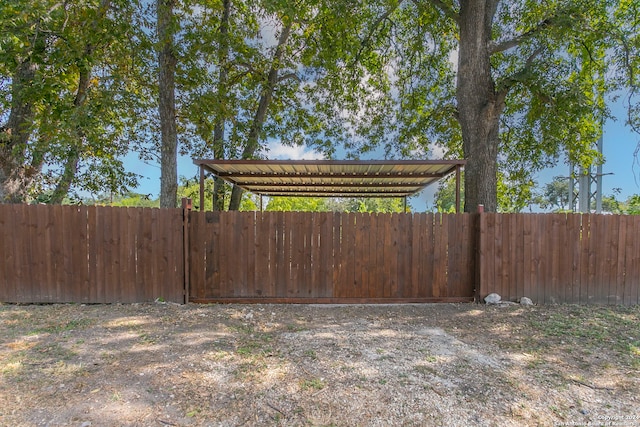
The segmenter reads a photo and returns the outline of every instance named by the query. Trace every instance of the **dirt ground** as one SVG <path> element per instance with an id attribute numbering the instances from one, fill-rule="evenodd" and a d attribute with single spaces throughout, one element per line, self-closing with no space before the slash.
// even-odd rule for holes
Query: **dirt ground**
<path id="1" fill-rule="evenodd" d="M 568 306 L 524 307 L 513 305 L 502 307 L 467 304 L 309 306 L 305 305 L 179 305 L 158 303 L 126 305 L 0 305 L 0 425 L 5 426 L 389 426 L 442 426 L 605 425 L 640 426 L 640 308 Z"/>

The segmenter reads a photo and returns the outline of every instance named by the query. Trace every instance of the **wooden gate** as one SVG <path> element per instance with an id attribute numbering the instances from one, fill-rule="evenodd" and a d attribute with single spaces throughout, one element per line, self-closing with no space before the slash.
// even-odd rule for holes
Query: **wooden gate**
<path id="1" fill-rule="evenodd" d="M 474 299 L 474 267 L 473 216 L 466 214 L 447 215 L 437 214 L 373 214 L 351 213 L 259 212 L 189 212 L 188 271 L 190 302 L 208 302 L 339 303 L 469 301 Z"/>

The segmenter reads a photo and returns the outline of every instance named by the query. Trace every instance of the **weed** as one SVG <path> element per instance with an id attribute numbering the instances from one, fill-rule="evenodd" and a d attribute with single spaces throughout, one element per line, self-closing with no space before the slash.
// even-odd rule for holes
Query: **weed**
<path id="1" fill-rule="evenodd" d="M 325 387 L 325 383 L 323 379 L 313 378 L 315 379 L 301 380 L 300 383 L 300 388 L 303 390 L 307 390 L 311 389 L 320 390 L 324 388 Z"/>
<path id="2" fill-rule="evenodd" d="M 415 371 L 421 374 L 426 375 L 436 375 L 437 371 L 432 367 L 424 365 L 416 365 L 414 368 Z"/>
<path id="3" fill-rule="evenodd" d="M 186 417 L 191 418 L 192 418 L 199 414 L 202 411 L 199 409 L 193 409 L 187 412 L 186 413 Z"/>
<path id="4" fill-rule="evenodd" d="M 157 341 L 157 339 L 149 334 L 143 333 L 139 335 L 139 340 L 140 338 L 141 343 L 148 345 L 152 345 L 156 343 Z"/>
<path id="5" fill-rule="evenodd" d="M 301 332 L 307 330 L 307 328 L 301 325 L 291 324 L 287 324 L 287 330 L 290 332 Z"/>
<path id="6" fill-rule="evenodd" d="M 431 353 L 428 349 L 421 350 L 421 351 L 425 356 L 425 360 L 428 362 L 433 363 L 437 362 L 437 357 Z"/>
<path id="7" fill-rule="evenodd" d="M 92 321 L 89 319 L 76 319 L 78 320 L 73 320 L 63 323 L 50 324 L 44 327 L 33 329 L 28 335 L 36 335 L 46 333 L 55 334 L 67 331 L 83 329 L 91 325 Z"/>
<path id="8" fill-rule="evenodd" d="M 304 354 L 305 356 L 310 358 L 314 360 L 318 359 L 317 358 L 317 355 L 314 349 L 309 349 L 304 352 Z"/>

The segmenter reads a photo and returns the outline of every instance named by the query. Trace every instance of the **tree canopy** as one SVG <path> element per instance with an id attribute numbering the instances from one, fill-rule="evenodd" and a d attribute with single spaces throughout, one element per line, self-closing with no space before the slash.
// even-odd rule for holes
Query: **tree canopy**
<path id="1" fill-rule="evenodd" d="M 294 2 L 275 0 L 161 0 L 150 2 L 115 0 L 31 1 L 8 0 L 0 6 L 0 200 L 10 202 L 32 201 L 46 193 L 51 203 L 60 203 L 70 192 L 87 191 L 125 194 L 136 185 L 135 171 L 126 171 L 121 158 L 133 149 L 148 161 L 157 161 L 163 154 L 224 159 L 269 157 L 268 141 L 292 145 L 304 144 L 330 157 L 357 158 L 376 150 L 388 158 L 465 158 L 465 210 L 472 211 L 481 203 L 487 211 L 521 209 L 532 201 L 537 172 L 564 159 L 581 167 L 602 161 L 594 148 L 604 120 L 610 117 L 609 102 L 623 96 L 628 111 L 627 124 L 640 133 L 640 110 L 637 90 L 640 71 L 640 5 L 634 0 L 302 0 Z M 174 118 L 177 147 L 163 153 L 160 135 L 162 112 L 156 104 L 170 83 L 160 83 L 159 76 L 175 76 L 175 110 L 167 115 Z M 225 198 L 224 185 L 218 180 L 213 185 L 214 209 L 240 209 L 242 191 L 235 187 Z M 178 183 L 167 183 L 166 197 L 171 198 Z M 171 15 L 157 15 L 169 6 Z M 173 167 L 168 158 L 162 169 Z M 178 178 L 163 171 L 171 182 Z"/>

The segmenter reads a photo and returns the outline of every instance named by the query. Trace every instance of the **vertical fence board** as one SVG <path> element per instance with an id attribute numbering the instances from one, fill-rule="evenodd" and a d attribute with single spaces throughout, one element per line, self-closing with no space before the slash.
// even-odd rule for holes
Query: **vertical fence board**
<path id="1" fill-rule="evenodd" d="M 524 215 L 516 215 L 513 222 L 513 228 L 512 232 L 514 236 L 515 244 L 514 252 L 516 257 L 513 273 L 514 277 L 513 277 L 515 293 L 518 299 L 524 296 L 529 296 L 524 294 L 524 263 L 525 265 L 524 256 Z"/>
<path id="2" fill-rule="evenodd" d="M 283 273 L 283 281 L 284 283 L 282 296 L 287 297 L 292 296 L 293 292 L 292 273 L 292 259 L 293 245 L 292 241 L 293 235 L 292 212 L 284 212 L 284 221 L 282 230 L 283 236 L 283 250 L 284 254 Z"/>
<path id="3" fill-rule="evenodd" d="M 320 274 L 320 249 L 319 245 L 320 235 L 320 219 L 317 212 L 311 212 L 308 217 L 307 230 L 308 235 L 307 239 L 308 251 L 305 261 L 305 275 L 307 278 L 306 291 L 308 297 L 318 297 L 319 282 L 318 278 Z"/>
<path id="4" fill-rule="evenodd" d="M 618 217 L 616 221 L 610 221 L 607 228 L 607 242 L 608 251 L 606 271 L 606 291 L 607 304 L 616 304 L 617 281 L 618 251 L 619 237 L 621 222 Z"/>
<path id="5" fill-rule="evenodd" d="M 603 271 L 605 263 L 603 247 L 604 248 L 605 231 L 599 215 L 590 215 L 592 224 L 593 234 L 590 243 L 590 252 L 589 256 L 590 262 L 592 268 L 590 272 L 589 294 L 592 302 L 598 304 L 602 302 L 602 292 L 601 288 L 603 279 Z"/>
<path id="6" fill-rule="evenodd" d="M 639 297 L 640 281 L 640 241 L 637 237 L 640 233 L 640 216 L 635 215 L 628 218 L 627 227 L 628 232 L 625 244 L 625 281 L 623 301 L 625 305 L 637 304 L 640 303 Z"/>
<path id="7" fill-rule="evenodd" d="M 370 297 L 375 297 L 380 298 L 384 296 L 384 291 L 386 283 L 385 272 L 385 244 L 384 240 L 385 226 L 381 214 L 375 214 L 374 224 L 372 222 L 372 232 L 371 243 L 373 247 L 373 253 L 371 257 L 374 263 L 372 271 L 372 275 L 373 279 L 371 285 L 369 293 Z"/>
<path id="8" fill-rule="evenodd" d="M 227 214 L 215 213 L 219 220 L 219 231 L 218 238 L 212 242 L 210 251 L 213 257 L 219 258 L 220 262 L 220 268 L 219 283 L 216 287 L 219 289 L 220 295 L 224 295 L 237 296 L 234 291 L 233 286 L 229 286 L 233 279 L 232 279 L 237 263 L 233 262 L 235 255 L 232 245 L 235 241 L 233 236 L 230 235 L 229 231 L 234 221 L 233 212 Z"/>
<path id="9" fill-rule="evenodd" d="M 14 219 L 14 226 L 17 234 L 21 239 L 14 239 L 14 251 L 15 255 L 13 268 L 14 268 L 12 276 L 15 284 L 16 295 L 15 302 L 28 302 L 31 296 L 28 287 L 28 282 L 25 276 L 23 265 L 28 262 L 28 248 L 29 244 L 28 239 L 28 229 L 25 224 L 26 219 L 23 213 L 24 206 L 18 205 L 10 205 L 11 211 L 11 215 Z"/>
<path id="10" fill-rule="evenodd" d="M 568 264 L 564 266 L 567 271 L 567 280 L 568 282 L 565 294 L 565 301 L 568 303 L 576 303 L 579 299 L 579 280 L 580 258 L 580 252 L 581 220 L 580 215 L 573 214 L 569 214 L 567 218 L 567 223 L 570 242 L 574 242 L 574 244 L 564 249 L 567 253 L 568 259 Z"/>
<path id="11" fill-rule="evenodd" d="M 96 227 L 93 242 L 95 254 L 95 294 L 98 302 L 106 302 L 105 272 L 105 225 L 104 214 L 105 210 L 101 207 L 95 207 L 94 211 Z M 139 233 L 136 231 L 136 261 L 138 262 L 140 255 L 140 249 L 141 245 Z M 141 279 L 137 276 L 135 285 L 137 290 L 142 288 Z M 70 273 L 67 267 L 67 257 L 65 257 L 65 268 L 68 278 Z M 139 224 L 135 216 L 136 226 L 136 230 L 139 230 Z M 65 253 L 68 254 L 68 246 L 65 245 Z M 64 239 L 68 239 L 68 234 Z M 138 296 L 142 299 L 141 295 Z"/>
<path id="12" fill-rule="evenodd" d="M 110 210 L 110 215 L 112 216 L 114 237 L 113 242 L 113 262 L 111 267 L 113 272 L 113 277 L 114 285 L 118 292 L 118 296 L 119 300 L 129 302 L 136 302 L 136 293 L 132 291 L 129 281 L 125 274 L 125 270 L 126 258 L 123 257 L 123 248 L 126 243 L 127 219 L 126 215 L 128 208 Z M 154 256 L 152 270 L 155 274 L 158 268 L 156 265 L 157 260 L 157 256 Z M 159 210 L 152 210 L 155 212 L 159 212 Z M 156 276 L 154 282 L 158 281 Z M 167 234 L 171 230 L 166 230 Z"/>
<path id="13" fill-rule="evenodd" d="M 335 265 L 335 261 L 333 255 L 333 244 L 332 244 L 335 232 L 334 219 L 334 215 L 330 212 L 321 214 L 322 221 L 321 225 L 320 248 L 321 249 L 320 260 L 321 265 L 320 270 L 320 274 L 321 286 L 319 287 L 318 294 L 319 297 L 328 297 L 332 296 L 333 289 L 332 276 Z"/>
<path id="14" fill-rule="evenodd" d="M 140 213 L 140 220 L 142 225 L 144 242 L 142 248 L 144 254 L 143 258 L 144 262 L 142 269 L 144 275 L 143 288 L 145 292 L 144 297 L 146 301 L 152 301 L 162 296 L 157 294 L 157 285 L 151 286 L 153 282 L 153 247 L 154 243 L 152 229 L 152 224 L 151 213 L 152 209 L 148 208 L 143 208 Z"/>
<path id="15" fill-rule="evenodd" d="M 505 238 L 503 231 L 502 223 L 503 215 L 491 214 L 491 220 L 493 223 L 493 227 L 494 237 L 491 241 L 493 257 L 493 292 L 497 292 L 501 296 L 506 296 L 502 266 L 505 259 L 503 245 Z"/>
<path id="16" fill-rule="evenodd" d="M 131 252 L 131 248 L 133 244 L 131 239 L 130 224 L 131 224 L 129 208 L 116 209 L 114 213 L 118 213 L 119 244 L 117 251 L 117 257 L 119 264 L 119 286 L 123 289 L 123 293 L 128 295 L 135 301 L 137 294 L 131 283 L 135 283 L 135 277 L 132 273 Z M 135 263 L 133 267 L 135 270 Z"/>
<path id="17" fill-rule="evenodd" d="M 10 245 L 15 239 L 12 236 L 11 232 L 13 228 L 11 224 L 12 220 L 12 216 L 8 212 L 7 205 L 0 204 L 0 301 L 10 301 L 13 297 L 15 293 L 12 277 L 9 276 L 13 268 L 13 251 Z"/>
<path id="18" fill-rule="evenodd" d="M 301 277 L 297 284 L 300 297 L 311 297 L 313 284 L 312 261 L 314 250 L 313 242 L 314 238 L 314 217 L 312 212 L 307 212 L 300 216 L 300 227 L 302 234 L 302 243 L 301 260 L 300 258 L 301 265 L 300 269 Z"/>
<path id="19" fill-rule="evenodd" d="M 531 294 L 530 298 L 535 302 L 540 304 L 544 304 L 544 290 L 545 282 L 544 271 L 542 270 L 543 262 L 540 245 L 541 245 L 540 239 L 538 237 L 543 226 L 540 220 L 542 217 L 538 214 L 532 214 L 531 221 L 531 258 L 529 261 L 531 264 L 531 275 L 530 290 Z"/>
<path id="20" fill-rule="evenodd" d="M 275 212 L 274 214 L 276 219 L 275 226 L 275 245 L 274 247 L 275 251 L 274 256 L 276 261 L 275 264 L 275 295 L 279 297 L 286 297 L 286 287 L 287 267 L 285 264 L 285 232 L 284 228 L 285 224 L 285 216 L 284 212 Z"/>
<path id="21" fill-rule="evenodd" d="M 49 244 L 47 226 L 49 211 L 46 205 L 35 205 L 36 218 L 35 227 L 36 247 L 36 256 L 34 260 L 37 266 L 35 269 L 34 284 L 38 291 L 36 294 L 38 299 L 46 302 L 55 301 L 57 296 L 55 288 L 52 285 L 50 279 L 50 261 Z"/>
<path id="22" fill-rule="evenodd" d="M 247 279 L 248 275 L 248 242 L 249 234 L 248 230 L 250 217 L 249 219 L 250 212 L 240 212 L 236 211 L 231 214 L 235 217 L 235 224 L 228 229 L 233 232 L 233 237 L 236 243 L 231 246 L 236 248 L 235 253 L 235 262 L 233 263 L 236 267 L 234 274 L 233 287 L 236 295 L 241 296 L 248 296 L 249 292 Z"/>
<path id="23" fill-rule="evenodd" d="M 522 283 L 523 281 L 522 290 L 523 288 L 522 295 L 530 298 L 534 301 L 532 293 L 533 277 L 533 270 L 532 247 L 533 243 L 532 228 L 532 214 L 523 214 L 522 219 L 522 258 L 523 262 L 522 271 Z"/>
<path id="24" fill-rule="evenodd" d="M 548 254 L 549 278 L 547 290 L 545 294 L 545 301 L 555 303 L 559 300 L 561 291 L 560 276 L 560 272 L 562 252 L 561 248 L 562 236 L 562 227 L 563 229 L 562 218 L 563 214 L 550 214 L 550 228 L 545 227 L 547 236 L 550 237 L 549 241 L 550 245 L 545 252 Z"/>
<path id="25" fill-rule="evenodd" d="M 204 245 L 202 233 L 199 226 L 199 220 L 202 214 L 198 211 L 189 211 L 189 226 L 188 230 L 189 234 L 188 242 L 189 260 L 190 265 L 188 270 L 190 287 L 189 299 L 200 299 L 204 298 L 204 291 L 205 287 L 203 278 L 200 269 L 202 258 L 199 253 L 199 249 Z"/>
<path id="26" fill-rule="evenodd" d="M 435 239 L 436 214 L 430 213 L 426 215 L 424 233 L 421 244 L 422 246 L 421 250 L 424 255 L 423 261 L 422 259 L 424 287 L 424 297 L 435 297 L 434 289 L 436 285 L 434 271 L 435 273 L 435 259 L 434 255 Z"/>
<path id="27" fill-rule="evenodd" d="M 443 296 L 441 293 L 442 283 L 445 279 L 444 275 L 445 273 L 443 266 L 444 265 L 442 249 L 443 247 L 442 222 L 443 214 L 439 213 L 434 214 L 433 231 L 433 244 L 432 249 L 433 257 L 433 271 L 432 275 L 433 279 L 432 286 L 432 295 L 437 298 Z"/>
<path id="28" fill-rule="evenodd" d="M 464 216 L 459 215 L 447 214 L 446 217 L 445 239 L 446 249 L 446 281 L 445 296 L 448 297 L 454 296 L 458 285 L 459 278 L 458 269 L 459 267 L 456 263 L 459 258 L 459 246 L 462 235 L 463 227 L 461 222 Z"/>
<path id="29" fill-rule="evenodd" d="M 422 237 L 420 232 L 422 221 L 424 215 L 420 214 L 414 214 L 412 218 L 411 239 L 412 251 L 411 264 L 410 290 L 409 288 L 407 294 L 409 297 L 416 298 L 419 296 L 421 281 L 420 282 L 421 262 L 420 251 L 421 239 Z"/>
<path id="30" fill-rule="evenodd" d="M 368 269 L 368 261 L 370 258 L 369 231 L 371 214 L 367 213 L 362 213 L 357 216 L 356 225 L 357 233 L 356 237 L 355 272 L 355 279 L 357 283 L 356 294 L 362 296 L 368 296 L 370 292 L 369 286 Z"/>
<path id="31" fill-rule="evenodd" d="M 51 267 L 51 274 L 48 285 L 61 301 L 67 301 L 66 293 L 69 293 L 64 270 L 64 224 L 63 219 L 64 217 L 63 206 L 57 205 L 49 207 L 49 218 L 47 226 L 50 227 L 48 247 Z M 89 298 L 92 296 L 89 293 Z"/>
<path id="32" fill-rule="evenodd" d="M 502 247 L 506 255 L 506 259 L 503 263 L 503 278 L 504 282 L 503 286 L 508 296 L 509 300 L 517 302 L 518 296 L 516 272 L 519 254 L 517 248 L 516 220 L 517 216 L 514 214 L 509 214 L 504 216 L 503 225 L 503 234 L 507 243 Z"/>
<path id="33" fill-rule="evenodd" d="M 269 268 L 268 276 L 268 280 L 264 288 L 264 295 L 277 295 L 277 279 L 278 243 L 279 239 L 278 232 L 278 220 L 279 214 L 275 212 L 270 212 L 268 216 L 268 238 L 268 244 L 267 244 Z"/>
<path id="34" fill-rule="evenodd" d="M 276 295 L 276 283 L 277 277 L 276 273 L 277 259 L 277 242 L 278 238 L 277 231 L 277 217 L 275 213 L 269 211 L 266 222 L 268 232 L 267 241 L 266 243 L 268 256 L 264 259 L 269 263 L 267 276 L 265 276 L 268 280 L 263 286 L 264 295 Z"/>
<path id="35" fill-rule="evenodd" d="M 465 232 L 463 250 L 464 258 L 459 267 L 463 270 L 463 279 L 461 283 L 462 289 L 459 295 L 464 296 L 471 295 L 475 297 L 476 284 L 476 272 L 477 266 L 476 261 L 476 253 L 477 249 L 476 244 L 476 228 L 477 224 L 476 219 L 476 215 L 469 214 L 463 214 L 465 218 Z"/>
<path id="36" fill-rule="evenodd" d="M 399 238 L 398 263 L 399 267 L 398 272 L 398 291 L 397 296 L 400 297 L 407 298 L 411 296 L 411 281 L 412 275 L 411 270 L 411 266 L 413 248 L 412 240 L 413 236 L 411 232 L 412 226 L 412 215 L 409 213 L 401 213 L 399 216 Z"/>
<path id="37" fill-rule="evenodd" d="M 247 285 L 247 293 L 252 296 L 256 294 L 257 285 L 256 280 L 256 263 L 257 251 L 256 238 L 257 234 L 256 227 L 257 219 L 259 214 L 256 212 L 249 212 L 246 219 L 247 235 L 247 271 L 246 275 Z"/>
<path id="38" fill-rule="evenodd" d="M 88 233 L 88 214 L 89 210 L 87 206 L 80 206 L 75 210 L 78 216 L 78 220 L 77 224 L 79 237 L 78 236 L 79 243 L 78 254 L 79 252 L 78 269 L 80 271 L 74 272 L 74 276 L 79 275 L 81 282 L 82 290 L 84 297 L 83 302 L 87 303 L 91 302 L 89 298 L 90 290 L 92 285 L 87 264 L 89 257 L 89 242 L 92 238 Z"/>
<path id="39" fill-rule="evenodd" d="M 359 279 L 356 272 L 356 262 L 355 260 L 359 252 L 356 247 L 357 227 L 357 222 L 361 213 L 349 213 L 347 216 L 347 221 L 343 225 L 344 236 L 343 237 L 343 254 L 346 250 L 345 269 L 345 278 L 343 285 L 345 288 L 344 295 L 348 297 L 353 297 L 357 294 L 357 290 Z"/>
<path id="40" fill-rule="evenodd" d="M 294 297 L 300 297 L 301 285 L 300 281 L 304 279 L 303 263 L 304 250 L 304 232 L 302 226 L 301 215 L 291 212 L 289 212 L 289 218 L 290 242 L 290 267 L 289 280 L 287 288 L 288 293 L 287 296 Z"/>
<path id="41" fill-rule="evenodd" d="M 591 215 L 587 214 L 582 214 L 582 237 L 580 240 L 580 303 L 584 304 L 588 304 L 590 300 L 589 295 L 589 270 L 591 259 L 589 259 L 589 245 L 593 239 L 592 236 L 593 231 L 591 227 Z"/>
<path id="42" fill-rule="evenodd" d="M 626 243 L 627 229 L 627 216 L 621 215 L 618 217 L 619 223 L 616 247 L 617 250 L 616 255 L 616 265 L 615 270 L 616 274 L 615 281 L 614 297 L 609 300 L 609 304 L 623 304 L 624 300 L 625 274 L 625 255 L 624 251 Z"/>
<path id="43" fill-rule="evenodd" d="M 23 225 L 25 233 L 28 237 L 26 242 L 27 246 L 25 261 L 22 267 L 25 280 L 25 294 L 29 300 L 39 301 L 39 293 L 35 279 L 35 269 L 31 267 L 36 257 L 35 253 L 37 242 L 35 234 L 35 219 L 37 212 L 28 206 L 22 206 L 22 215 L 24 215 L 24 221 Z"/>
<path id="44" fill-rule="evenodd" d="M 159 230 L 159 210 L 155 209 L 151 209 L 150 212 L 150 236 L 150 259 L 149 261 L 151 269 L 149 279 L 153 284 L 153 293 L 148 297 L 153 300 L 160 298 L 166 300 L 168 296 L 165 293 L 161 280 L 164 281 L 164 279 L 159 279 L 162 277 L 159 273 L 161 262 L 160 258 L 166 256 L 162 252 L 162 243 L 158 232 Z M 170 230 L 165 230 L 166 234 L 170 232 Z M 162 211 L 166 213 L 170 211 Z"/>

